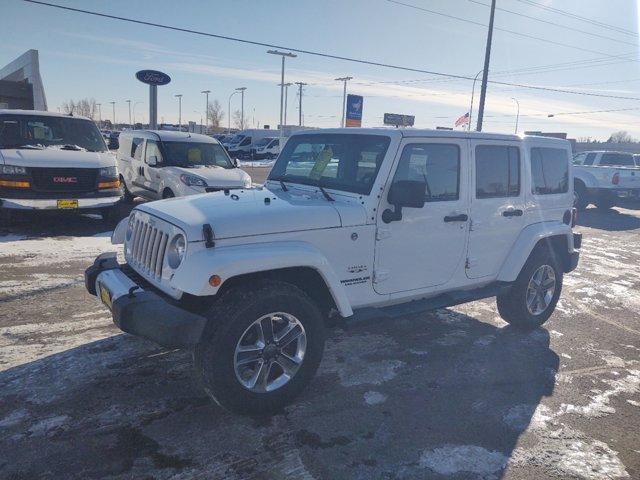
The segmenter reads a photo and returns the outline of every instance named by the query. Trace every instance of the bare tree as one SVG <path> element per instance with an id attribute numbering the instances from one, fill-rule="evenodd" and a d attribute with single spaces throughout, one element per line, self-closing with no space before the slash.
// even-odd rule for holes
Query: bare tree
<path id="1" fill-rule="evenodd" d="M 89 99 L 85 98 L 77 101 L 71 100 L 65 101 L 62 105 L 63 113 L 76 115 L 83 116 L 93 119 L 96 113 L 96 100 L 93 98 Z"/>
<path id="2" fill-rule="evenodd" d="M 608 142 L 613 143 L 631 143 L 635 141 L 634 139 L 628 132 L 624 131 L 619 131 L 612 133 L 612 134 L 608 140 Z"/>
<path id="3" fill-rule="evenodd" d="M 208 122 L 210 122 L 213 127 L 219 127 L 222 122 L 225 114 L 222 108 L 220 103 L 217 99 L 208 105 L 207 110 L 207 116 Z"/>
<path id="4" fill-rule="evenodd" d="M 242 114 L 240 110 L 236 110 L 233 114 L 232 118 L 234 126 L 238 129 L 240 129 L 244 126 L 248 125 L 248 119 L 246 116 L 242 122 Z"/>

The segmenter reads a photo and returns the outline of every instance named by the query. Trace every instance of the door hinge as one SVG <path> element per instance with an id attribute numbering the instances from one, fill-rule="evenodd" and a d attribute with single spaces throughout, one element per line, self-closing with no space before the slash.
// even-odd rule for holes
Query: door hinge
<path id="1" fill-rule="evenodd" d="M 373 283 L 379 283 L 388 279 L 389 275 L 389 271 L 387 270 L 375 270 L 373 274 Z"/>
<path id="2" fill-rule="evenodd" d="M 376 240 L 380 240 L 388 238 L 392 237 L 391 236 L 391 231 L 390 229 L 382 228 L 378 228 L 376 234 Z"/>

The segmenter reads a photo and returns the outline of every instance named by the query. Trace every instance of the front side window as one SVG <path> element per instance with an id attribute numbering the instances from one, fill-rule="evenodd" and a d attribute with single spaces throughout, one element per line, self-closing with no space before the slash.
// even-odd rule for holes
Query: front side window
<path id="1" fill-rule="evenodd" d="M 578 154 L 574 155 L 573 160 L 573 164 L 576 165 L 582 165 L 584 162 L 587 155 L 586 153 L 580 153 L 582 154 Z"/>
<path id="2" fill-rule="evenodd" d="M 142 160 L 144 143 L 144 139 L 136 137 L 132 139 L 131 148 L 131 157 L 135 158 L 137 160 Z"/>
<path id="3" fill-rule="evenodd" d="M 584 161 L 583 165 L 588 166 L 589 166 L 593 165 L 597 154 L 595 153 L 588 153 Z"/>
<path id="4" fill-rule="evenodd" d="M 616 153 L 604 153 L 600 161 L 600 166 L 636 166 L 632 154 Z"/>
<path id="5" fill-rule="evenodd" d="M 268 137 L 266 137 L 257 141 L 254 146 L 257 147 L 264 147 L 268 145 L 273 139 Z"/>
<path id="6" fill-rule="evenodd" d="M 223 147 L 216 143 L 176 142 L 163 142 L 164 152 L 164 165 L 178 166 L 187 168 L 198 166 L 217 166 L 225 168 L 235 168 Z"/>
<path id="7" fill-rule="evenodd" d="M 512 197 L 517 197 L 520 193 L 520 152 L 518 147 L 510 146 L 486 145 L 481 145 L 476 147 L 475 153 L 476 159 L 475 163 L 476 169 L 476 199 Z"/>
<path id="8" fill-rule="evenodd" d="M 149 159 L 152 157 L 156 157 L 156 164 L 159 166 L 162 162 L 162 155 L 158 143 L 154 141 L 148 140 L 145 153 L 145 163 L 149 164 Z"/>
<path id="9" fill-rule="evenodd" d="M 104 140 L 99 130 L 92 121 L 79 118 L 67 117 L 28 115 L 14 115 L 8 114 L 0 116 L 0 148 L 15 148 L 38 149 L 54 148 L 68 150 L 84 150 L 94 152 L 103 152 L 107 150 Z"/>
<path id="10" fill-rule="evenodd" d="M 245 146 L 250 145 L 251 141 L 251 137 L 245 137 L 239 145 L 240 146 Z"/>
<path id="11" fill-rule="evenodd" d="M 568 193 L 569 176 L 567 151 L 563 149 L 533 147 L 531 151 L 532 193 L 538 195 Z"/>
<path id="12" fill-rule="evenodd" d="M 321 186 L 354 193 L 369 194 L 390 143 L 389 137 L 378 135 L 348 134 L 302 134 L 292 136 L 286 143 L 269 176 L 270 180 L 284 180 L 309 185 Z"/>
<path id="13" fill-rule="evenodd" d="M 434 144 L 411 144 L 404 147 L 394 178 L 394 182 L 402 180 L 422 181 L 426 183 L 426 202 L 448 201 L 457 200 L 459 196 L 460 164 L 460 151 L 458 145 L 432 143 Z"/>

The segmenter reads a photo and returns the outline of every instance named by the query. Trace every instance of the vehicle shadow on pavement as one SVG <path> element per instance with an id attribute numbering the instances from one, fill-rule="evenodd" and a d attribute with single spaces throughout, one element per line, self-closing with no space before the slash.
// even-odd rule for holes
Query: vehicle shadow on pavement
<path id="1" fill-rule="evenodd" d="M 243 417 L 222 411 L 202 392 L 192 373 L 189 352 L 167 351 L 148 342 L 124 334 L 109 337 L 0 372 L 0 448 L 3 454 L 0 466 L 1 478 L 84 478 L 168 478 L 173 476 L 224 479 L 302 478 L 329 479 L 356 478 L 390 478 L 501 477 L 521 434 L 527 429 L 542 398 L 552 394 L 559 360 L 549 346 L 549 334 L 544 328 L 526 334 L 500 327 L 448 309 L 393 320 L 370 322 L 332 331 L 318 375 L 304 394 L 281 414 L 262 418 Z"/>
<path id="2" fill-rule="evenodd" d="M 623 231 L 634 230 L 640 228 L 640 218 L 636 216 L 621 212 L 616 209 L 601 210 L 596 208 L 590 208 L 578 213 L 578 225 L 593 228 L 610 231 Z"/>

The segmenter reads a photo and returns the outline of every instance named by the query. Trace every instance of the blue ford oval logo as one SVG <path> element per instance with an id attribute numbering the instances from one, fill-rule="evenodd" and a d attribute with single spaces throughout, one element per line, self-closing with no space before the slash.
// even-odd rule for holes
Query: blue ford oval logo
<path id="1" fill-rule="evenodd" d="M 152 85 L 165 85 L 170 83 L 171 79 L 168 75 L 162 72 L 153 70 L 141 70 L 136 73 L 136 78 L 140 81 L 147 84 Z"/>

